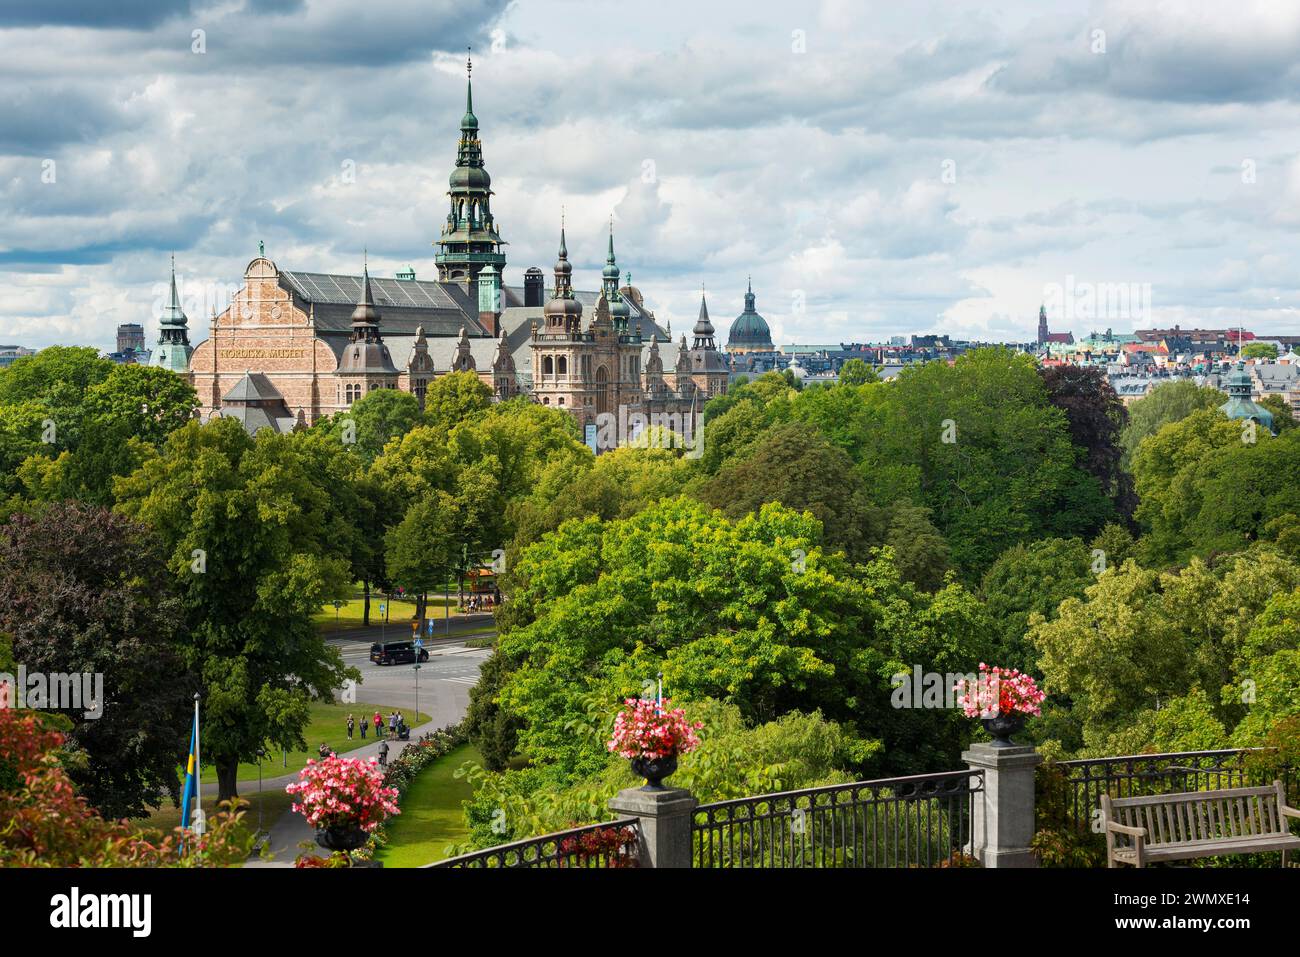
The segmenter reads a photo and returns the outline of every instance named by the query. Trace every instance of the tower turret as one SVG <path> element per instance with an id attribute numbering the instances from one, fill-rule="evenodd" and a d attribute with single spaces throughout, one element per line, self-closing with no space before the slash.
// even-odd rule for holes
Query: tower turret
<path id="1" fill-rule="evenodd" d="M 467 60 L 466 110 L 461 121 L 461 131 L 456 163 L 449 180 L 450 209 L 437 244 L 439 251 L 435 257 L 439 280 L 473 283 L 484 266 L 491 264 L 502 274 L 506 260 L 502 248 L 505 244 L 500 236 L 490 208 L 491 181 L 483 163 L 478 121 L 472 106 L 472 60 Z"/>
<path id="2" fill-rule="evenodd" d="M 181 305 L 176 284 L 175 261 L 173 256 L 171 262 L 170 294 L 168 303 L 164 308 L 159 319 L 160 330 L 157 344 L 150 358 L 150 365 L 166 368 L 182 374 L 189 372 L 190 357 L 194 351 L 188 340 L 188 321 Z"/>

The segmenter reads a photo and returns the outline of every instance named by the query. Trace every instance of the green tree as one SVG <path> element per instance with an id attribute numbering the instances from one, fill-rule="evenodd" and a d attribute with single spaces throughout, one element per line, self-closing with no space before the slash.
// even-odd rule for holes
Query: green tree
<path id="1" fill-rule="evenodd" d="M 1215 388 L 1198 386 L 1190 380 L 1180 379 L 1159 385 L 1148 394 L 1128 407 L 1128 421 L 1120 434 L 1120 443 L 1124 451 L 1123 467 L 1131 469 L 1139 446 L 1144 439 L 1159 432 L 1164 426 L 1180 421 L 1197 410 L 1215 408 L 1223 404 L 1225 396 Z"/>
<path id="2" fill-rule="evenodd" d="M 428 423 L 450 430 L 491 407 L 492 391 L 474 372 L 453 372 L 436 378 L 427 386 L 424 415 Z"/>
<path id="3" fill-rule="evenodd" d="M 1082 598 L 1086 587 L 1095 580 L 1090 554 L 1079 539 L 1049 538 L 1030 543 L 1013 545 L 996 560 L 983 577 L 981 593 L 991 616 L 998 624 L 1000 637 L 997 663 L 1030 672 L 1035 672 L 1036 649 L 1026 638 L 1031 615 L 1037 615 L 1045 619 L 1053 617 L 1060 603 L 1069 597 Z"/>
<path id="4" fill-rule="evenodd" d="M 190 697 L 197 684 L 185 669 L 178 648 L 182 612 L 166 568 L 162 542 L 148 529 L 106 509 L 69 502 L 11 516 L 0 528 L 0 630 L 13 636 L 12 653 L 32 674 L 99 675 L 89 689 L 78 683 L 84 695 L 78 708 L 53 702 L 70 721 L 68 771 L 84 797 L 106 817 L 140 816 L 164 794 L 178 797 L 176 768 L 186 748 Z"/>
<path id="5" fill-rule="evenodd" d="M 1077 466 L 1078 453 L 1072 443 L 1066 413 L 1052 405 L 1032 358 L 1003 348 L 985 348 L 966 353 L 952 365 L 937 363 L 909 366 L 892 382 L 859 390 L 864 402 L 862 456 L 859 466 L 878 505 L 902 501 L 931 508 L 933 522 L 950 544 L 954 567 L 966 578 L 978 577 L 1008 546 L 1047 535 L 1094 534 L 1115 514 L 1097 479 Z"/>
<path id="6" fill-rule="evenodd" d="M 118 508 L 157 529 L 169 550 L 168 566 L 182 598 L 186 639 L 180 649 L 189 671 L 199 676 L 203 687 L 204 757 L 216 766 L 219 800 L 235 797 L 238 762 L 253 759 L 259 747 L 302 748 L 310 699 L 329 700 L 345 679 L 360 677 L 318 633 L 311 618 L 326 600 L 344 595 L 348 587 L 349 516 L 339 513 L 328 442 L 310 434 L 280 435 L 263 430 L 254 441 L 235 419 L 220 419 L 204 427 L 192 422 L 169 436 L 160 455 L 116 483 Z"/>
<path id="7" fill-rule="evenodd" d="M 1079 465 L 1094 478 L 1115 504 L 1116 513 L 1126 521 L 1130 520 L 1136 507 L 1132 478 L 1121 465 L 1123 451 L 1120 441 L 1121 431 L 1127 420 L 1127 411 L 1100 368 L 1069 365 L 1040 367 L 1050 403 L 1065 412 L 1072 442 L 1083 454 Z"/>
<path id="8" fill-rule="evenodd" d="M 0 407 L 33 400 L 42 403 L 56 426 L 55 449 L 73 448 L 78 440 L 85 395 L 91 387 L 105 380 L 116 367 L 110 360 L 100 358 L 97 350 L 89 347 L 52 346 L 41 350 L 34 355 L 20 358 L 5 369 L 0 369 Z"/>
<path id="9" fill-rule="evenodd" d="M 183 378 L 168 370 L 134 364 L 115 365 L 104 379 L 88 387 L 74 416 L 79 423 L 74 444 L 53 459 L 38 455 L 24 464 L 20 474 L 30 499 L 53 501 L 73 498 L 96 504 L 111 505 L 114 479 L 132 473 L 174 431 L 191 420 L 199 403 L 195 391 Z"/>
<path id="10" fill-rule="evenodd" d="M 715 477 L 699 485 L 697 496 L 733 519 L 756 512 L 767 502 L 778 502 L 798 512 L 809 511 L 822 524 L 826 544 L 844 549 L 852 560 L 866 560 L 868 548 L 884 541 L 886 517 L 882 509 L 873 506 L 867 494 L 865 484 L 846 453 L 830 444 L 815 426 L 795 421 L 766 431 L 745 458 L 728 462 Z"/>
<path id="11" fill-rule="evenodd" d="M 879 381 L 877 372 L 863 360 L 859 358 L 851 358 L 844 363 L 839 372 L 838 381 L 843 385 L 858 386 Z"/>
<path id="12" fill-rule="evenodd" d="M 312 428 L 328 432 L 352 448 L 366 463 L 373 462 L 392 440 L 404 436 L 423 421 L 417 397 L 411 393 L 393 389 L 375 389 L 366 394 L 346 411 L 338 413 Z"/>
<path id="13" fill-rule="evenodd" d="M 1276 439 L 1263 429 L 1250 431 L 1215 409 L 1201 410 L 1165 428 L 1142 444 L 1133 467 L 1141 503 L 1137 516 L 1149 533 L 1142 539 L 1141 552 L 1148 563 L 1177 563 L 1192 555 L 1236 551 L 1265 536 L 1271 521 L 1288 514 L 1300 514 L 1300 487 L 1293 479 L 1300 469 L 1300 431 L 1291 431 Z"/>
<path id="14" fill-rule="evenodd" d="M 451 494 L 433 490 L 415 501 L 406 511 L 400 523 L 390 529 L 385 539 L 387 574 L 392 582 L 417 596 L 416 618 L 422 629 L 426 616 L 427 592 L 439 589 L 452 576 L 460 558 L 456 532 L 456 502 Z"/>
<path id="15" fill-rule="evenodd" d="M 736 522 L 687 499 L 673 499 L 653 505 L 629 519 L 603 524 L 595 519 L 568 522 L 522 553 L 499 647 L 511 671 L 497 696 L 502 709 L 520 722 L 520 751 L 536 763 L 555 763 L 567 773 L 588 773 L 606 760 L 596 736 L 575 735 L 573 727 L 592 725 L 583 701 L 611 703 L 640 693 L 661 670 L 670 696 L 686 702 L 715 696 L 735 704 L 748 721 L 765 722 L 792 710 L 821 709 L 830 719 L 854 721 L 861 736 L 882 739 L 894 768 L 905 770 L 953 763 L 969 726 L 946 709 L 901 712 L 893 707 L 891 677 L 920 663 L 927 670 L 966 673 L 989 648 L 991 625 L 977 601 L 957 585 L 928 596 L 900 579 L 888 548 L 875 560 L 857 568 L 822 548 L 820 523 L 773 503 Z"/>
<path id="16" fill-rule="evenodd" d="M 1284 397 L 1276 394 L 1264 395 L 1259 401 L 1259 404 L 1273 413 L 1273 429 L 1278 435 L 1296 428 L 1298 423 L 1291 405 Z"/>
<path id="17" fill-rule="evenodd" d="M 1258 360 L 1275 361 L 1279 354 L 1277 346 L 1271 343 L 1261 342 L 1251 342 L 1243 346 L 1240 350 L 1240 358 L 1248 360 Z"/>

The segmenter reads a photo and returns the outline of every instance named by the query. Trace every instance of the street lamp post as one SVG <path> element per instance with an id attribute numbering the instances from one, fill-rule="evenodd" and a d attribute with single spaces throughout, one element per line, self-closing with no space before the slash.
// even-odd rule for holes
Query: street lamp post
<path id="1" fill-rule="evenodd" d="M 257 752 L 259 779 L 258 792 L 258 833 L 261 834 L 263 830 L 263 806 L 262 785 L 263 781 L 262 774 L 262 762 L 266 754 L 265 748 L 259 747 Z"/>

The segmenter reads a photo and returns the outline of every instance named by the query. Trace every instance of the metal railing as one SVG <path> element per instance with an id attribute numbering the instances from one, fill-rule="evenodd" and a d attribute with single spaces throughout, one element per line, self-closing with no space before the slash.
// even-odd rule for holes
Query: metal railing
<path id="1" fill-rule="evenodd" d="M 1264 748 L 1165 753 L 1059 761 L 1053 766 L 1064 777 L 1057 779 L 1057 786 L 1066 790 L 1058 796 L 1062 800 L 1066 817 L 1080 830 L 1089 830 L 1095 814 L 1099 811 L 1101 794 L 1108 793 L 1115 798 L 1220 789 L 1268 784 L 1276 777 L 1281 779 L 1291 795 L 1296 795 L 1297 777 L 1295 768 L 1273 768 L 1264 773 L 1252 767 L 1246 759 L 1253 754 L 1262 755 Z"/>
<path id="2" fill-rule="evenodd" d="M 983 791 L 983 772 L 976 769 L 860 782 L 737 799 L 699 806 L 693 813 L 691 838 L 693 866 L 748 868 L 848 867 L 873 868 L 960 866 L 972 863 L 968 847 L 975 794 Z"/>
<path id="3" fill-rule="evenodd" d="M 636 817 L 609 822 L 605 822 L 505 844 L 426 865 L 430 868 L 625 868 L 639 866 L 639 846 L 640 822 Z"/>

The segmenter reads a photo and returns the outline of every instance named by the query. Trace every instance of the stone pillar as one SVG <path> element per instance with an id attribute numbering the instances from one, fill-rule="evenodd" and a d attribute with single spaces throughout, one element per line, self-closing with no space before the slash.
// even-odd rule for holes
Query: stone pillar
<path id="1" fill-rule="evenodd" d="M 984 770 L 983 792 L 975 796 L 972 826 L 972 852 L 986 868 L 1013 867 L 1037 867 L 1037 859 L 1029 844 L 1035 832 L 1035 769 L 1043 760 L 1034 748 L 1025 746 L 997 747 L 987 743 L 976 743 L 961 755 L 970 768 Z"/>
<path id="2" fill-rule="evenodd" d="M 698 802 L 688 790 L 667 788 L 652 790 L 628 788 L 619 792 L 608 804 L 610 809 L 623 816 L 633 816 L 640 819 L 640 863 L 642 867 L 663 868 L 689 868 L 692 864 L 691 839 L 692 813 Z"/>

